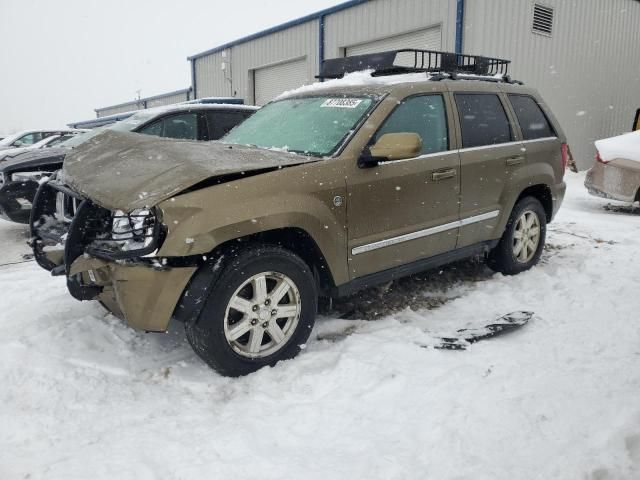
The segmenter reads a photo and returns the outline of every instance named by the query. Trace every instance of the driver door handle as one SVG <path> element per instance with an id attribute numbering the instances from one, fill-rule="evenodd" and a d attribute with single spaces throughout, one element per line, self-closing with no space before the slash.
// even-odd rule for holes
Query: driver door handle
<path id="1" fill-rule="evenodd" d="M 455 177 L 457 172 L 456 169 L 447 169 L 449 170 L 445 170 L 437 171 L 432 173 L 431 177 L 433 181 L 438 181 L 446 179 Z"/>

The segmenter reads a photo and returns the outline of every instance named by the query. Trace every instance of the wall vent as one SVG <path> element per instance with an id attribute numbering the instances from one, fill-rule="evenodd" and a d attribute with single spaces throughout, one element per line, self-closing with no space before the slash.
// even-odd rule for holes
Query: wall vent
<path id="1" fill-rule="evenodd" d="M 532 29 L 534 33 L 543 34 L 541 35 L 551 36 L 553 28 L 554 11 L 553 8 L 544 6 L 539 4 L 534 4 L 533 23 Z"/>

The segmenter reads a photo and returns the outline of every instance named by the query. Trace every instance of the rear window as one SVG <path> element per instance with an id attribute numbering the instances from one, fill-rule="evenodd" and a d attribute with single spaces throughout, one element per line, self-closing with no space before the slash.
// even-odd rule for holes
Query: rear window
<path id="1" fill-rule="evenodd" d="M 455 94 L 455 99 L 460 119 L 463 148 L 469 148 L 511 142 L 513 138 L 508 118 L 498 95 L 492 94 Z"/>
<path id="2" fill-rule="evenodd" d="M 535 100 L 531 96 L 509 94 L 509 99 L 514 110 L 519 124 L 521 128 L 524 140 L 532 140 L 542 138 L 555 136 L 555 133 L 543 111 Z"/>

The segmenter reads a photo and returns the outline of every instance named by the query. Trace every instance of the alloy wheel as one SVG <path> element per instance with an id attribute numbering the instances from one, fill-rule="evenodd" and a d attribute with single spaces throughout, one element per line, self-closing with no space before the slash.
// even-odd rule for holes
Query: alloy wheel
<path id="1" fill-rule="evenodd" d="M 528 263 L 535 255 L 539 245 L 541 233 L 540 225 L 540 221 L 537 214 L 533 211 L 527 210 L 520 216 L 516 222 L 513 235 L 513 254 L 515 259 L 520 263 Z"/>
<path id="2" fill-rule="evenodd" d="M 262 358 L 273 354 L 286 344 L 295 331 L 300 317 L 301 307 L 300 293 L 294 282 L 288 276 L 271 271 L 254 275 L 245 281 L 232 295 L 226 309 L 224 325 L 225 338 L 233 350 L 239 355 L 250 358 Z"/>

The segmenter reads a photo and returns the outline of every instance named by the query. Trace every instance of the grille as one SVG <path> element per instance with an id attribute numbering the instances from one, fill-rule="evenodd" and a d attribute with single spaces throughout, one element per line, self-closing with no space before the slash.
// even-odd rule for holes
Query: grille
<path id="1" fill-rule="evenodd" d="M 553 28 L 554 12 L 553 8 L 544 6 L 539 4 L 535 4 L 534 7 L 533 20 L 533 24 L 532 28 L 534 33 L 538 33 L 544 35 L 551 36 Z"/>
<path id="2" fill-rule="evenodd" d="M 66 223 L 71 223 L 76 213 L 81 202 L 78 198 L 69 195 L 59 190 L 56 195 L 56 205 L 54 215 L 57 220 Z"/>

